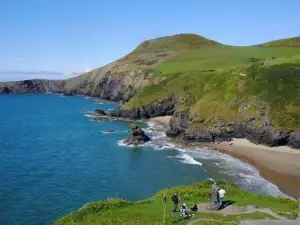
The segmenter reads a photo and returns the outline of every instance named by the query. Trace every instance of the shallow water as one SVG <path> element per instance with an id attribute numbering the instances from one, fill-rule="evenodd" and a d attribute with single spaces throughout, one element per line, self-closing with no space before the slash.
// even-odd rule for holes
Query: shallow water
<path id="1" fill-rule="evenodd" d="M 143 199 L 152 195 L 162 188 L 204 180 L 210 177 L 230 180 L 247 190 L 278 195 L 283 195 L 275 186 L 260 177 L 257 170 L 245 163 L 226 155 L 208 150 L 197 150 L 181 149 L 172 144 L 166 143 L 163 132 L 159 126 L 153 123 L 148 125 L 157 128 L 154 132 L 145 125 L 141 124 L 152 138 L 152 142 L 139 147 L 127 147 L 123 145 L 121 140 L 128 136 L 128 125 L 132 122 L 119 120 L 108 122 L 96 122 L 83 111 L 91 111 L 97 108 L 109 110 L 119 107 L 115 104 L 106 102 L 96 103 L 95 99 L 82 97 L 62 97 L 54 94 L 46 95 L 0 95 L 1 108 L 0 113 L 0 168 L 1 174 L 0 197 L 0 218 L 1 224 L 49 224 L 65 214 L 80 207 L 87 202 L 103 199 L 107 197 L 121 197 L 133 200 Z M 114 133 L 106 134 L 102 132 L 107 129 L 113 129 Z"/>

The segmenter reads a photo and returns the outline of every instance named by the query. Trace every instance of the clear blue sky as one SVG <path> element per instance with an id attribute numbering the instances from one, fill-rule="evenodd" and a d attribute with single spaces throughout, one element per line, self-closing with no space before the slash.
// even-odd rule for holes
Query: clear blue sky
<path id="1" fill-rule="evenodd" d="M 287 37 L 300 36 L 299 24 L 300 20 L 300 0 L 178 0 L 153 0 L 149 1 L 139 0 L 0 0 L 0 80 L 12 80 L 28 78 L 64 78 L 70 76 L 73 72 L 77 73 L 101 66 L 114 60 L 133 50 L 142 40 L 179 33 L 196 33 L 226 44 L 239 45 L 249 45 Z"/>

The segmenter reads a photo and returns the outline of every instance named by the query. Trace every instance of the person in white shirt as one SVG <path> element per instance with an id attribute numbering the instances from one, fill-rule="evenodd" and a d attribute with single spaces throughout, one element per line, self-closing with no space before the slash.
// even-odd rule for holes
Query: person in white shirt
<path id="1" fill-rule="evenodd" d="M 221 188 L 218 192 L 219 196 L 219 204 L 222 205 L 223 203 L 226 192 L 225 191 L 222 186 Z"/>

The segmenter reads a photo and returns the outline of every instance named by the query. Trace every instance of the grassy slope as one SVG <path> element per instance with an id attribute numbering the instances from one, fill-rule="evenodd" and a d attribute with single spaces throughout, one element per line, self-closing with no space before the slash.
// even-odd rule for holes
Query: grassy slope
<path id="1" fill-rule="evenodd" d="M 229 120 L 244 119 L 250 116 L 262 117 L 259 107 L 261 102 L 267 103 L 268 112 L 271 119 L 275 121 L 275 126 L 283 128 L 300 128 L 300 47 L 295 44 L 294 48 L 288 44 L 290 39 L 280 40 L 280 41 L 267 43 L 267 47 L 258 46 L 242 47 L 235 47 L 218 44 L 210 45 L 203 45 L 199 48 L 181 48 L 181 49 L 175 58 L 164 62 L 155 67 L 151 68 L 159 76 L 165 77 L 164 81 L 157 85 L 147 86 L 127 103 L 124 107 L 129 108 L 135 108 L 153 103 L 163 99 L 171 95 L 175 95 L 179 102 L 182 110 L 188 110 L 197 119 L 221 118 L 223 117 Z M 250 103 L 250 108 L 243 114 L 238 113 L 239 106 Z M 264 64 L 264 60 L 272 57 L 276 57 L 275 61 Z M 248 58 L 256 58 L 259 62 L 248 62 Z M 290 42 L 295 43 L 294 38 Z M 285 44 L 289 46 L 281 46 Z M 256 121 L 259 123 L 260 119 Z"/>
<path id="2" fill-rule="evenodd" d="M 197 183 L 190 185 L 185 185 L 163 190 L 159 192 L 151 198 L 133 203 L 123 200 L 110 200 L 91 203 L 87 204 L 78 210 L 65 216 L 55 223 L 55 225 L 62 225 L 75 224 L 79 225 L 96 224 L 162 224 L 163 214 L 163 209 L 164 205 L 162 200 L 165 192 L 167 196 L 166 217 L 166 224 L 171 224 L 177 221 L 176 224 L 186 224 L 186 221 L 179 221 L 180 219 L 179 213 L 173 214 L 171 211 L 173 206 L 170 197 L 174 192 L 178 193 L 181 198 L 181 203 L 185 202 L 188 206 L 194 203 L 207 202 L 209 198 L 210 182 L 205 182 L 203 183 Z M 239 206 L 252 205 L 259 207 L 268 208 L 281 212 L 283 216 L 287 212 L 293 212 L 297 210 L 297 202 L 289 199 L 275 198 L 261 195 L 257 195 L 244 191 L 229 183 L 223 183 L 224 186 L 227 193 L 226 199 L 235 201 L 235 204 Z M 258 212 L 250 214 L 225 216 L 223 215 L 208 213 L 197 213 L 195 219 L 199 218 L 216 219 L 222 221 L 218 224 L 226 224 L 226 222 L 235 222 L 237 225 L 240 220 L 247 219 L 263 219 L 268 218 L 273 219 L 272 217 L 266 214 Z"/>

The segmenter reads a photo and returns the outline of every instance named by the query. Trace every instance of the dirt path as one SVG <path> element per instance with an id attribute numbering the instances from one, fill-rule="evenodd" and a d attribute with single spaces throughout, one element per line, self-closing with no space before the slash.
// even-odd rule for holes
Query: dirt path
<path id="1" fill-rule="evenodd" d="M 287 219 L 275 213 L 271 210 L 267 208 L 257 208 L 251 205 L 243 207 L 239 207 L 234 205 L 230 205 L 224 208 L 217 211 L 213 211 L 209 209 L 210 205 L 209 203 L 200 203 L 202 204 L 198 204 L 198 212 L 217 213 L 219 214 L 230 215 L 246 214 L 250 213 L 257 212 L 257 211 L 265 213 L 270 215 L 276 218 L 276 219 Z"/>
<path id="2" fill-rule="evenodd" d="M 287 220 L 286 218 L 279 215 L 271 210 L 267 208 L 257 208 L 253 206 L 238 207 L 234 205 L 230 205 L 222 209 L 217 211 L 213 211 L 209 209 L 210 204 L 206 203 L 200 203 L 202 204 L 198 204 L 198 212 L 205 213 L 212 213 L 228 215 L 232 215 L 247 214 L 255 212 L 260 212 L 265 213 L 277 219 L 278 220 L 249 220 L 241 221 L 240 225 L 275 225 L 280 224 L 285 225 L 299 225 L 300 223 L 299 219 L 295 220 Z M 217 221 L 221 222 L 220 220 L 216 220 L 203 218 L 201 218 L 188 222 L 187 225 L 194 225 L 202 221 Z"/>

